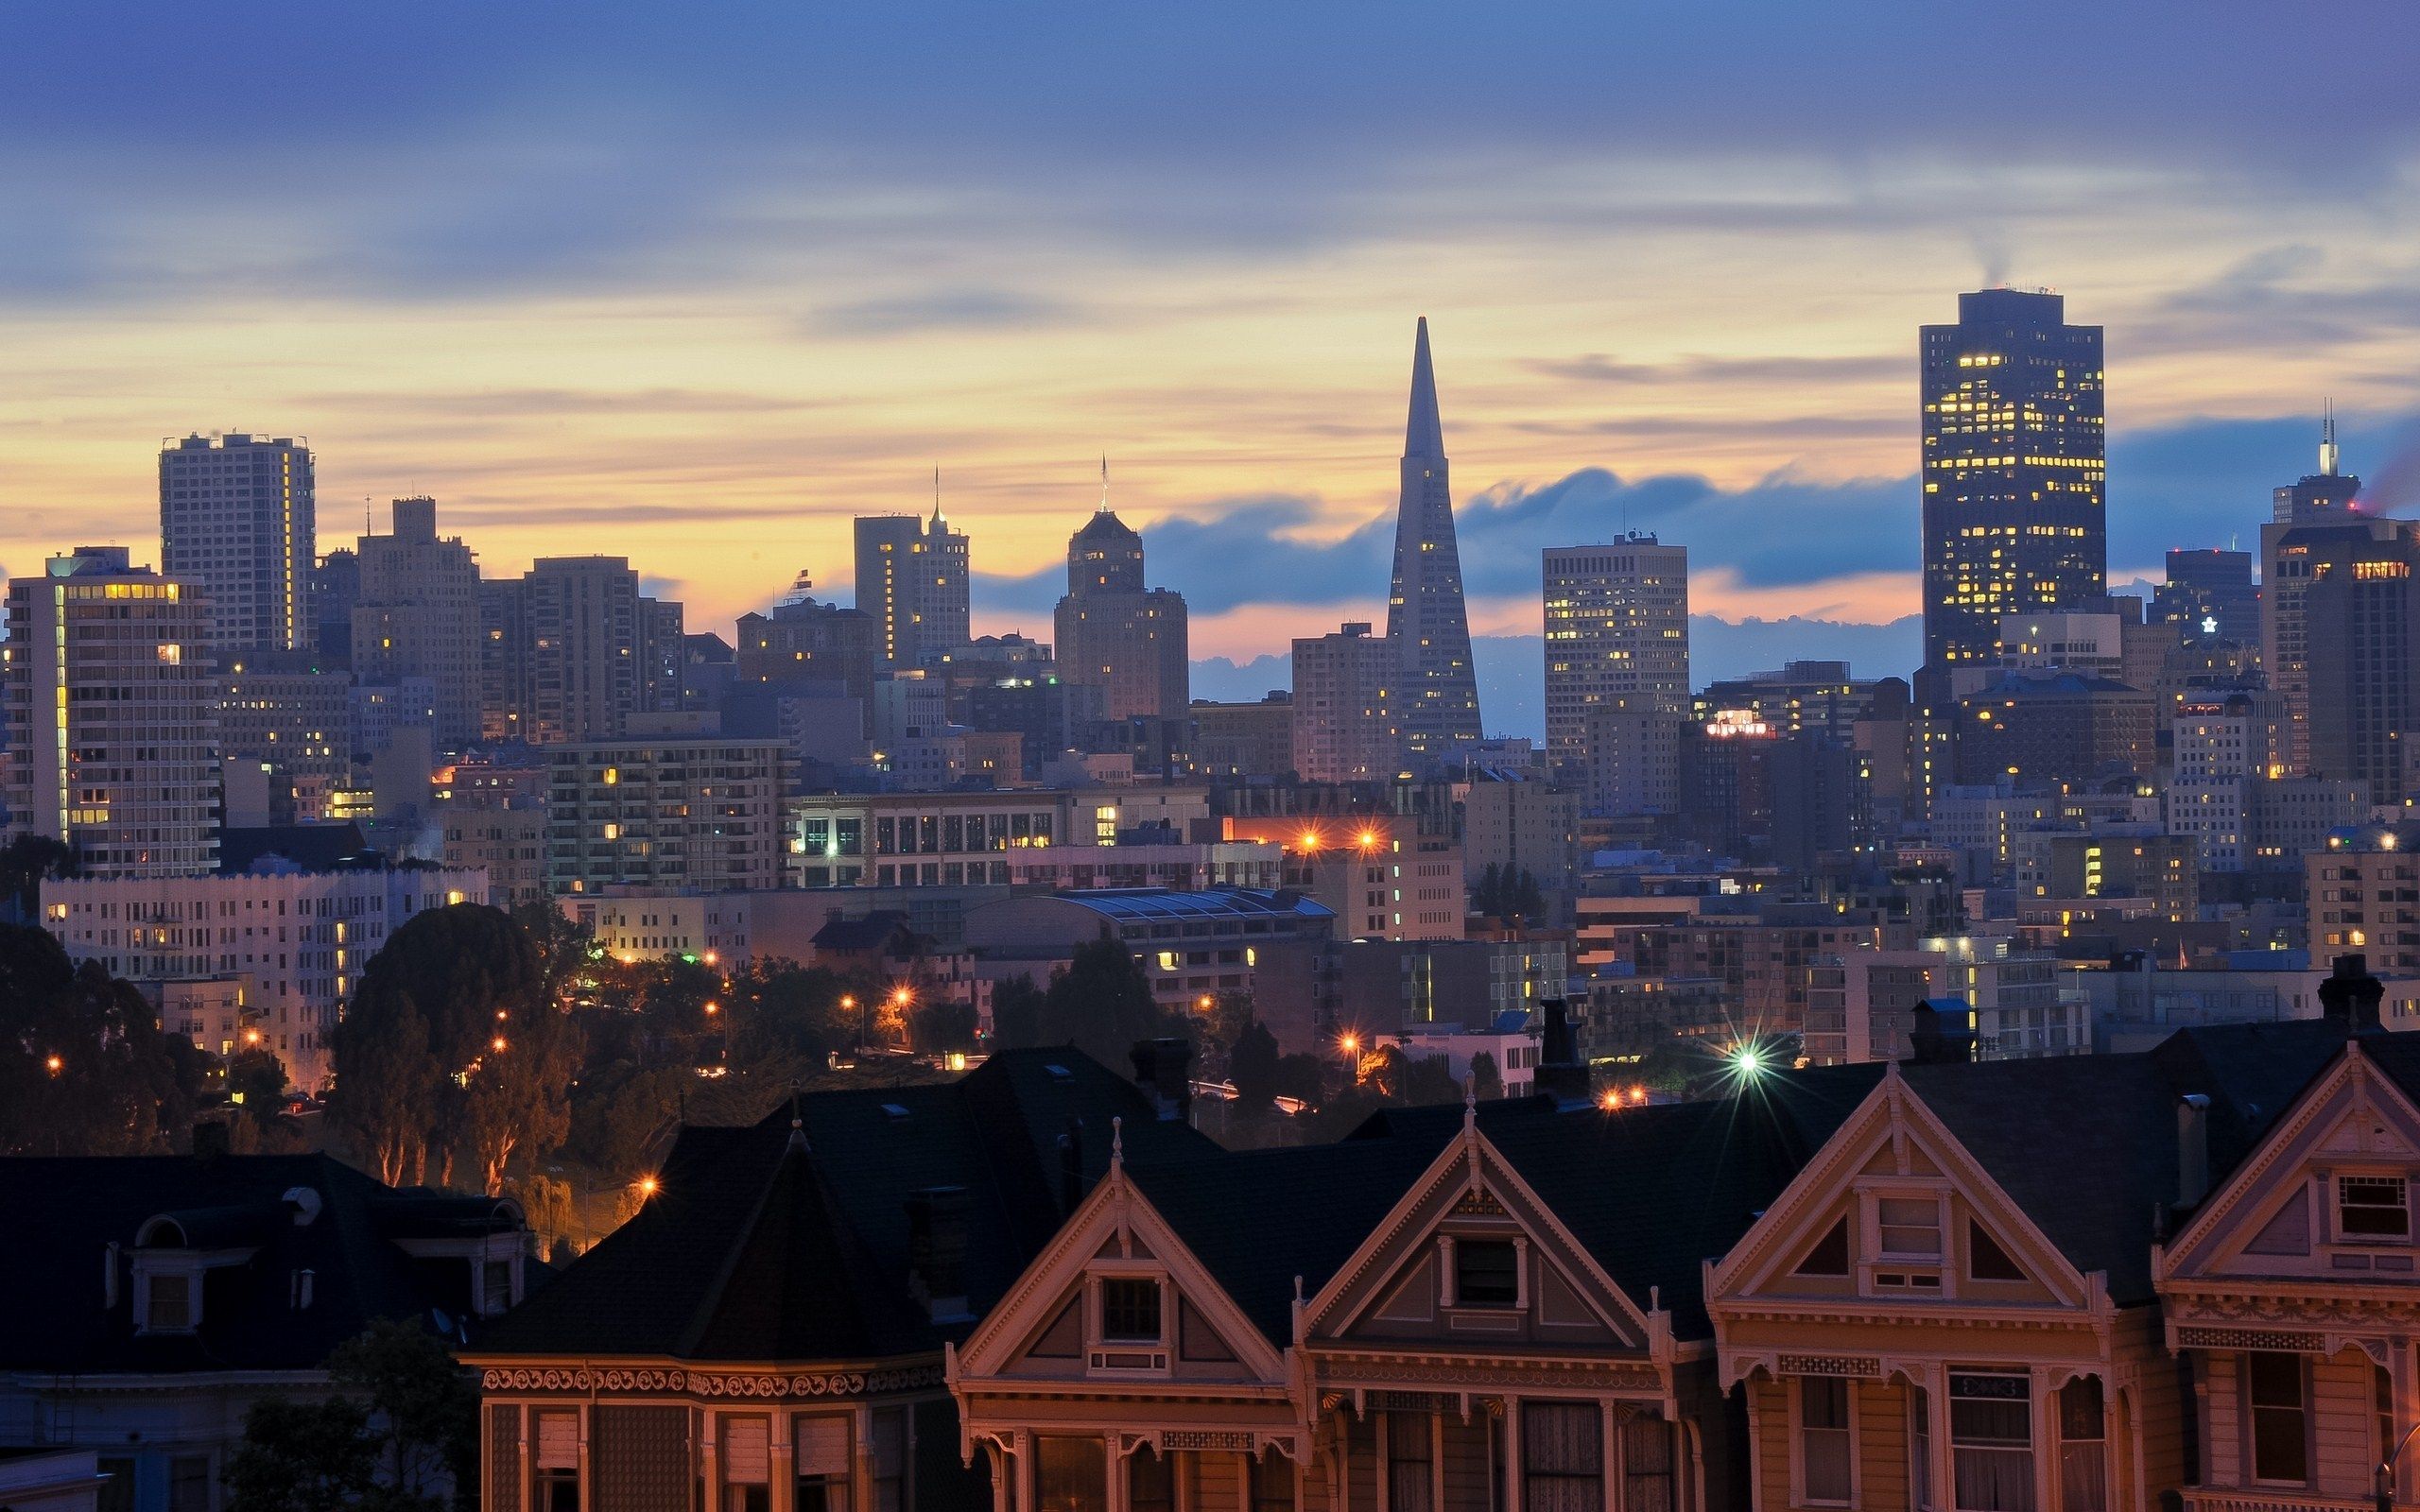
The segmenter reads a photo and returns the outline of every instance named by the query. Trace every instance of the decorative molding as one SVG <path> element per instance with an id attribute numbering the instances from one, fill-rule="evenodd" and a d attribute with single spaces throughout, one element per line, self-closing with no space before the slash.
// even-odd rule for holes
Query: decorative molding
<path id="1" fill-rule="evenodd" d="M 864 1396 L 942 1385 L 944 1370 L 937 1366 L 867 1371 L 804 1372 L 694 1371 L 676 1368 L 490 1367 L 481 1372 L 481 1389 L 488 1393 L 544 1391 L 640 1395 L 683 1394 L 698 1397 L 779 1400 Z"/>
<path id="2" fill-rule="evenodd" d="M 1466 1191 L 1452 1206 L 1449 1211 L 1454 1216 L 1509 1217 L 1510 1213 L 1502 1202 L 1485 1188 L 1474 1188 Z"/>
<path id="3" fill-rule="evenodd" d="M 1639 1392 L 1662 1396 L 1666 1388 L 1661 1373 L 1646 1366 L 1607 1366 L 1588 1361 L 1567 1368 L 1502 1365 L 1420 1366 L 1397 1363 L 1373 1363 L 1336 1369 L 1322 1362 L 1322 1374 L 1330 1377 L 1328 1383 L 1399 1383 L 1479 1392 L 1495 1387 L 1582 1387 Z"/>
<path id="4" fill-rule="evenodd" d="M 2187 1326 L 2177 1329 L 2177 1347 L 2234 1350 L 2273 1350 L 2321 1353 L 2325 1350 L 2325 1337 L 2317 1332 L 2266 1330 L 2200 1326 Z"/>
<path id="5" fill-rule="evenodd" d="M 1774 1368 L 1776 1374 L 1791 1376 L 1848 1377 L 1880 1379 L 1884 1373 L 1879 1357 L 1783 1353 L 1777 1356 Z"/>

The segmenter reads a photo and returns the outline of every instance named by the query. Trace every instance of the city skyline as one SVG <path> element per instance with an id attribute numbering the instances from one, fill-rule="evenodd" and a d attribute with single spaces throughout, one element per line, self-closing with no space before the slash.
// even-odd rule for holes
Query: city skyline
<path id="1" fill-rule="evenodd" d="M 326 535 L 340 541 L 358 501 L 426 492 L 508 574 L 580 530 L 716 626 L 773 599 L 802 567 L 839 587 L 852 515 L 919 509 L 938 460 L 953 514 L 981 526 L 978 628 L 1039 627 L 1056 595 L 1051 571 L 1104 448 L 1118 467 L 1120 508 L 1194 604 L 1196 655 L 1246 658 L 1384 607 L 1357 562 L 1392 500 L 1401 325 L 1425 312 L 1448 344 L 1475 634 L 1531 633 L 1516 566 L 1571 527 L 1525 528 L 1564 503 L 1700 545 L 1700 610 L 1884 624 L 1916 609 L 1912 331 L 1952 292 L 1998 282 L 2061 287 L 2110 333 L 2112 577 L 2149 574 L 2169 545 L 2223 544 L 2261 490 L 2298 472 L 2323 399 L 2342 406 L 2348 457 L 2381 490 L 2411 490 L 2405 379 L 2420 348 L 2408 292 L 2412 106 L 2381 54 L 2264 46 L 2264 28 L 2095 20 L 2089 48 L 2056 45 L 2057 11 L 2015 47 L 2058 63 L 2070 108 L 2043 118 L 2020 87 L 1959 78 L 1930 27 L 1819 29 L 1778 9 L 1754 12 L 1789 68 L 1711 45 L 1712 20 L 1628 18 L 1602 90 L 1573 62 L 1612 23 L 1547 9 L 1515 27 L 1418 12 L 1378 43 L 1340 16 L 1268 26 L 1075 11 L 1019 29 L 977 15 L 913 31 L 865 18 L 781 16 L 707 35 L 610 10 L 571 40 L 506 18 L 380 49 L 348 18 L 295 15 L 276 35 L 281 78 L 308 109 L 261 114 L 209 83 L 260 65 L 240 36 L 183 39 L 187 66 L 115 76 L 77 18 L 29 21 L 28 50 L 60 65 L 12 94 L 0 167 L 43 232 L 8 242 L 0 406 L 1 564 L 21 572 L 78 531 L 140 542 L 148 449 L 163 435 L 250 427 L 314 441 Z M 1455 79 L 1407 124 L 1392 85 L 1413 47 L 1455 55 Z M 235 157 L 284 192 L 233 203 L 187 194 L 183 175 Z M 1950 173 L 1933 124 L 1949 97 L 1981 141 L 2024 142 Z M 1234 542 L 1280 534 L 1301 569 L 1236 573 Z M 1798 520 L 1890 544 L 1852 564 Z M 1215 58 L 1226 83 L 1210 94 L 1184 57 Z M 1857 91 L 1858 112 L 1808 111 L 1834 90 Z M 41 171 L 60 142 L 79 172 Z M 1104 146 L 1096 109 L 1128 124 Z M 1294 108 L 1236 112 L 1256 93 Z"/>

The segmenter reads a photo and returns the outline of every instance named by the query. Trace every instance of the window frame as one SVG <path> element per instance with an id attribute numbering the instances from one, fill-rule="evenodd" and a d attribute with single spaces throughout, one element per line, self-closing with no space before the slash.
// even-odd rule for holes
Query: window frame
<path id="1" fill-rule="evenodd" d="M 2357 1170 L 2331 1172 L 2333 1235 L 2335 1243 L 2360 1246 L 2410 1244 L 2413 1237 L 2411 1181 L 2405 1173 Z M 2397 1204 L 2347 1202 L 2347 1183 L 2392 1185 L 2401 1199 Z M 2349 1211 L 2381 1213 L 2393 1211 L 2401 1214 L 2401 1224 L 2394 1229 L 2356 1229 L 2345 1222 Z"/>
<path id="2" fill-rule="evenodd" d="M 1105 1346 L 1167 1345 L 1168 1314 L 1164 1279 L 1155 1274 L 1109 1274 L 1098 1275 L 1097 1288 L 1096 1343 Z M 1115 1331 L 1112 1326 L 1113 1307 L 1111 1293 L 1113 1288 L 1148 1288 L 1150 1295 L 1150 1314 L 1154 1330 L 1149 1333 Z"/>
<path id="3" fill-rule="evenodd" d="M 1459 1309 L 1506 1311 L 1517 1311 L 1523 1306 L 1525 1289 L 1522 1284 L 1523 1246 L 1513 1238 L 1492 1235 L 1454 1236 L 1448 1258 L 1453 1270 L 1453 1306 Z M 1472 1293 L 1468 1264 L 1474 1250 L 1493 1256 L 1499 1250 L 1511 1260 L 1504 1276 L 1505 1292 L 1492 1283 L 1485 1288 L 1486 1296 L 1475 1297 Z"/>
<path id="4" fill-rule="evenodd" d="M 2314 1465 L 2312 1439 L 2315 1402 L 2309 1359 L 2302 1354 L 2281 1350 L 2245 1350 L 2240 1352 L 2240 1403 L 2244 1442 L 2244 1469 L 2247 1481 L 2253 1485 L 2288 1487 L 2309 1487 Z M 2300 1476 L 2291 1478 L 2262 1474 L 2260 1414 L 2292 1413 L 2299 1424 Z M 2256 1375 L 2256 1361 L 2273 1360 L 2290 1363 L 2294 1368 L 2298 1396 L 2293 1404 L 2258 1401 Z"/>
<path id="5" fill-rule="evenodd" d="M 1979 1368 L 1948 1372 L 1945 1384 L 1945 1401 L 1948 1409 L 1946 1426 L 1950 1454 L 1949 1512 L 1994 1512 L 1994 1509 L 1966 1507 L 1959 1496 L 1958 1456 L 1962 1449 L 1994 1455 L 2021 1454 L 2033 1471 L 2034 1484 L 2029 1484 L 2025 1512 L 2043 1512 L 2038 1494 L 2039 1467 L 2037 1458 L 2042 1444 L 2042 1415 L 2035 1400 L 2031 1372 L 2005 1369 Z M 1962 1400 L 1979 1401 L 2012 1401 L 2023 1406 L 2026 1421 L 2026 1436 L 2022 1449 L 2005 1442 L 1962 1440 L 1958 1424 L 1957 1406 Z M 1955 1388 L 1961 1380 L 1996 1379 L 2020 1383 L 2021 1392 L 2014 1396 L 1968 1396 L 1962 1399 Z"/>

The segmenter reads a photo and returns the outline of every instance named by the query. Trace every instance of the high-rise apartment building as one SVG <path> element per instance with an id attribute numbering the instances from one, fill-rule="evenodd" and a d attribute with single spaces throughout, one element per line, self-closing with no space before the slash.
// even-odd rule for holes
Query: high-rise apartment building
<path id="1" fill-rule="evenodd" d="M 591 892 L 620 885 L 682 886 L 711 890 L 763 890 L 779 885 L 782 856 L 784 743 L 703 736 L 574 744 L 549 752 L 547 877 L 554 893 Z"/>
<path id="2" fill-rule="evenodd" d="M 877 620 L 883 667 L 914 669 L 926 656 L 967 644 L 971 639 L 970 538 L 950 528 L 937 502 L 929 520 L 905 515 L 860 517 L 855 522 L 856 607 Z"/>
<path id="3" fill-rule="evenodd" d="M 1060 675 L 1068 681 L 1097 683 L 1104 689 L 1107 717 L 1116 721 L 1138 717 L 1183 719 L 1189 700 L 1188 621 L 1185 601 L 1174 591 L 1146 589 L 1142 538 L 1105 507 L 1072 536 L 1068 550 L 1068 588 L 1055 610 L 1056 652 Z"/>
<path id="4" fill-rule="evenodd" d="M 2272 686 L 2286 696 L 2292 723 L 2290 764 L 2298 772 L 2309 769 L 2311 760 L 2309 645 L 2304 598 L 2316 574 L 2316 564 L 2340 547 L 2349 549 L 2371 535 L 2372 521 L 2357 506 L 2360 478 L 2341 472 L 2331 417 L 2324 422 L 2318 472 L 2274 490 L 2273 520 L 2261 527 L 2261 666 Z"/>
<path id="5" fill-rule="evenodd" d="M 210 617 L 210 644 L 222 655 L 258 648 L 291 650 L 310 647 L 316 630 L 309 595 L 316 564 L 313 458 L 308 447 L 290 438 L 232 433 L 212 438 L 196 434 L 163 445 L 159 462 L 164 575 L 204 595 Z"/>
<path id="6" fill-rule="evenodd" d="M 624 557 L 540 558 L 515 593 L 484 584 L 480 598 L 482 726 L 501 731 L 487 738 L 510 738 L 512 728 L 533 745 L 616 738 L 632 713 L 676 709 L 682 652 L 680 607 L 642 595 L 637 576 Z"/>
<path id="7" fill-rule="evenodd" d="M 2413 908 L 2406 898 L 2420 883 L 2420 856 L 2413 853 L 2420 831 L 2368 826 L 2329 835 L 2324 848 L 2308 853 L 2304 861 L 2308 937 L 2314 959 L 2331 959 L 2346 952 L 2365 953 L 2370 971 L 2395 977 L 2420 975 L 2420 928 L 2412 924 Z"/>
<path id="8" fill-rule="evenodd" d="M 393 500 L 391 534 L 362 536 L 358 541 L 359 597 L 352 617 L 351 647 L 357 679 L 368 684 L 400 683 L 405 678 L 426 678 L 436 692 L 436 737 L 441 746 L 458 748 L 478 740 L 480 733 L 480 580 L 474 555 L 459 538 L 440 538 L 436 532 L 435 502 L 425 496 Z"/>
<path id="9" fill-rule="evenodd" d="M 1548 548 L 1543 554 L 1545 696 L 1548 768 L 1560 780 L 1577 780 L 1588 769 L 1590 719 L 1598 709 L 1616 709 L 1685 715 L 1690 712 L 1686 547 L 1661 545 L 1653 535 L 1633 533 L 1606 545 Z"/>
<path id="10" fill-rule="evenodd" d="M 802 570 L 791 589 L 769 612 L 743 614 L 736 623 L 735 675 L 742 681 L 786 681 L 828 680 L 842 684 L 853 697 L 868 698 L 876 669 L 883 664 L 881 627 L 874 617 L 856 609 L 818 601 L 811 595 L 812 578 Z"/>
<path id="11" fill-rule="evenodd" d="M 1449 480 L 1426 318 L 1420 318 L 1417 333 L 1405 451 L 1400 467 L 1400 492 L 1387 631 L 1397 662 L 1392 711 L 1409 765 L 1416 770 L 1461 764 L 1482 736 Z"/>
<path id="12" fill-rule="evenodd" d="M 2061 295 L 2001 288 L 1961 294 L 1957 323 L 1925 326 L 1921 334 L 1923 583 L 1927 662 L 1937 668 L 1993 660 L 2001 615 L 2046 612 L 2105 593 L 2103 378 L 2101 328 L 2066 324 Z"/>
<path id="13" fill-rule="evenodd" d="M 480 701 L 480 740 L 489 745 L 527 741 L 531 728 L 530 644 L 528 626 L 528 585 L 526 577 L 482 580 L 478 588 L 478 649 Z"/>
<path id="14" fill-rule="evenodd" d="M 1404 750 L 1392 714 L 1392 692 L 1399 666 L 1392 643 L 1373 637 L 1368 622 L 1350 622 L 1327 636 L 1295 639 L 1292 644 L 1293 766 L 1305 782 L 1383 781 L 1395 775 Z"/>
<path id="15" fill-rule="evenodd" d="M 2194 840 L 2202 871 L 2246 870 L 2251 799 L 2255 783 L 2268 778 L 2275 766 L 2281 776 L 2286 727 L 2283 696 L 2265 689 L 2186 700 L 2175 707 L 2171 723 L 2172 770 L 2165 794 L 2166 832 Z"/>
<path id="16" fill-rule="evenodd" d="M 216 864 L 218 784 L 208 610 L 193 585 L 132 566 L 127 548 L 103 545 L 49 559 L 44 576 L 9 581 L 5 662 L 7 796 L 11 833 L 58 839 L 74 849 L 81 875 L 95 878 L 186 876 L 209 872 Z"/>
<path id="17" fill-rule="evenodd" d="M 217 674 L 216 732 L 220 753 L 226 760 L 256 762 L 268 769 L 269 818 L 275 823 L 310 822 L 328 817 L 333 797 L 351 781 L 351 676 L 322 661 L 319 652 L 249 652 Z"/>
<path id="18" fill-rule="evenodd" d="M 358 555 L 351 548 L 337 548 L 320 558 L 311 576 L 310 600 L 314 623 L 314 648 L 326 663 L 342 669 L 351 667 L 352 611 L 360 597 L 360 572 Z"/>

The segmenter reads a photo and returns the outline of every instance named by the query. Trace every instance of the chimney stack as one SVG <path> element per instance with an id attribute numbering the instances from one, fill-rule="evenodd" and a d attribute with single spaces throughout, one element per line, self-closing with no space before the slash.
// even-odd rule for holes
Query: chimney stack
<path id="1" fill-rule="evenodd" d="M 1158 1120 L 1166 1122 L 1188 1122 L 1191 1096 L 1190 1063 L 1194 1046 L 1184 1039 L 1164 1037 L 1135 1043 L 1131 1052 L 1137 1085 L 1150 1096 Z"/>
<path id="2" fill-rule="evenodd" d="M 1968 1063 L 1977 1059 L 1978 1040 L 1972 1027 L 1972 1008 L 1961 998 L 1926 999 L 1912 1010 L 1909 1034 L 1910 1052 L 1906 1063 L 1920 1065 Z"/>
<path id="3" fill-rule="evenodd" d="M 2384 989 L 2383 984 L 2367 971 L 2365 954 L 2354 954 L 2334 957 L 2332 976 L 2323 981 L 2318 989 L 2325 1020 L 2343 1025 L 2350 1034 L 2377 1032 L 2381 1027 L 2380 1011 Z"/>
<path id="4" fill-rule="evenodd" d="M 1579 1055 L 1565 1000 L 1557 997 L 1541 999 L 1542 1026 L 1539 1062 L 1533 1073 L 1533 1090 L 1552 1096 L 1560 1103 L 1585 1103 L 1591 1099 L 1589 1070 Z"/>
<path id="5" fill-rule="evenodd" d="M 2209 1183 L 2208 1117 L 2211 1100 L 2206 1094 L 2189 1093 L 2180 1096 L 2177 1105 L 2177 1128 L 2179 1165 L 2177 1207 L 2180 1211 L 2197 1206 L 2207 1194 Z"/>
<path id="6" fill-rule="evenodd" d="M 931 1319 L 938 1323 L 971 1319 L 964 1276 L 969 1196 L 963 1186 L 942 1186 L 915 1190 L 905 1199 L 908 1224 L 909 1290 L 927 1309 Z"/>

